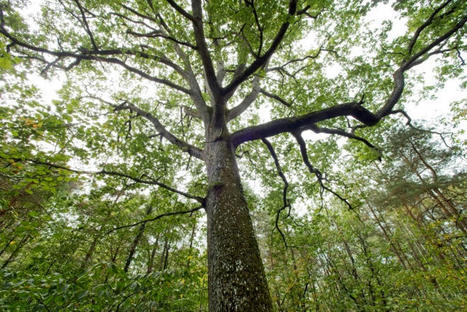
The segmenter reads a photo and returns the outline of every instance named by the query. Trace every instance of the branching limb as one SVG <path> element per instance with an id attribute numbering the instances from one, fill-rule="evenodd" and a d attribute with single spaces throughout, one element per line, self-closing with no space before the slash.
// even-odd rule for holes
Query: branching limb
<path id="1" fill-rule="evenodd" d="M 315 175 L 322 189 L 323 189 L 329 192 L 335 196 L 349 207 L 349 209 L 353 209 L 353 208 L 349 202 L 343 197 L 339 194 L 330 188 L 325 185 L 323 181 L 324 179 L 321 172 L 317 169 L 313 167 L 309 160 L 305 141 L 303 139 L 300 132 L 296 132 L 293 134 L 296 140 L 299 145 L 300 152 L 303 160 L 310 173 Z"/>
<path id="2" fill-rule="evenodd" d="M 75 59 L 73 63 L 66 67 L 66 71 L 79 64 L 83 60 L 89 60 L 118 65 L 131 72 L 151 81 L 164 85 L 189 95 L 191 91 L 168 80 L 155 77 L 139 69 L 129 65 L 124 61 L 114 57 L 106 57 L 106 55 L 110 55 L 113 53 L 121 53 L 123 50 L 95 51 L 90 51 L 81 49 L 79 52 L 61 51 L 50 50 L 42 47 L 38 47 L 22 41 L 11 34 L 5 27 L 3 11 L 0 7 L 0 33 L 9 39 L 13 45 L 32 51 L 57 57 L 62 59 L 69 58 Z M 168 66 L 168 59 L 165 59 L 164 63 Z"/>
<path id="3" fill-rule="evenodd" d="M 150 121 L 158 132 L 166 139 L 171 143 L 178 147 L 183 151 L 188 153 L 192 156 L 202 160 L 204 159 L 204 155 L 202 150 L 196 147 L 185 142 L 178 138 L 165 128 L 155 116 L 145 111 L 126 101 L 124 101 L 121 105 L 115 106 L 115 111 L 123 110 L 127 109 L 134 112 Z"/>
<path id="4" fill-rule="evenodd" d="M 367 140 L 352 133 L 349 133 L 341 129 L 319 127 L 315 125 L 314 126 L 310 126 L 309 129 L 316 133 L 320 133 L 333 134 L 342 136 L 362 142 L 369 147 L 376 150 L 380 150 L 379 149 Z"/>
<path id="5" fill-rule="evenodd" d="M 342 116 L 352 116 L 366 126 L 372 126 L 376 124 L 383 118 L 393 113 L 393 108 L 400 99 L 405 86 L 404 73 L 411 68 L 421 63 L 426 59 L 419 59 L 431 51 L 430 50 L 439 45 L 449 38 L 465 25 L 467 21 L 467 16 L 463 16 L 459 22 L 449 30 L 440 36 L 418 52 L 405 62 L 393 73 L 394 85 L 393 90 L 379 110 L 374 113 L 362 106 L 363 102 L 351 102 L 337 105 L 297 117 L 278 119 L 264 124 L 246 128 L 236 132 L 232 136 L 232 141 L 236 147 L 245 142 L 275 135 L 285 132 L 289 132 L 302 131 L 308 129 L 318 122 L 331 119 Z"/>
<path id="6" fill-rule="evenodd" d="M 281 236 L 283 241 L 286 248 L 288 247 L 285 236 L 279 226 L 280 213 L 288 207 L 290 207 L 290 204 L 287 198 L 287 192 L 289 185 L 289 184 L 280 166 L 277 155 L 272 145 L 267 139 L 263 138 L 262 141 L 267 147 L 271 156 L 273 159 L 277 170 L 279 175 L 281 178 L 284 184 L 283 192 L 282 196 L 283 202 L 283 206 L 277 210 L 276 215 L 275 224 L 275 228 L 277 229 Z"/>
<path id="7" fill-rule="evenodd" d="M 196 77 L 192 68 L 191 63 L 188 56 L 180 46 L 176 43 L 174 43 L 174 48 L 176 52 L 183 62 L 185 69 L 185 78 L 190 86 L 191 92 L 190 96 L 195 105 L 198 112 L 201 118 L 205 122 L 203 123 L 208 124 L 209 114 L 208 108 L 204 99 L 203 100 L 202 92 Z M 166 33 L 171 36 L 173 36 L 172 31 L 167 24 L 161 15 L 157 13 L 157 16 L 164 31 Z"/>
<path id="8" fill-rule="evenodd" d="M 280 103 L 288 107 L 289 107 L 293 106 L 288 102 L 282 98 L 275 94 L 271 93 L 266 90 L 262 88 L 260 89 L 260 93 L 270 98 L 275 100 Z"/>
<path id="9" fill-rule="evenodd" d="M 150 222 L 158 220 L 162 218 L 170 216 L 186 214 L 190 214 L 190 215 L 204 208 L 204 206 L 199 206 L 197 207 L 189 210 L 185 210 L 169 212 L 147 219 L 131 224 L 116 227 L 106 232 L 107 235 L 115 231 L 122 229 L 133 227 Z"/>
<path id="10" fill-rule="evenodd" d="M 215 99 L 220 99 L 221 95 L 220 92 L 221 88 L 218 82 L 216 75 L 211 57 L 207 45 L 205 38 L 203 22 L 202 15 L 202 5 L 201 0 L 191 0 L 192 5 L 193 17 L 192 19 L 194 34 L 198 50 L 205 73 L 207 83 Z"/>
<path id="11" fill-rule="evenodd" d="M 449 4 L 452 0 L 447 0 L 440 6 L 435 10 L 433 12 L 427 20 L 415 31 L 413 36 L 412 37 L 408 46 L 408 55 L 412 54 L 413 48 L 422 31 L 430 25 L 433 21 L 436 15 Z"/>
<path id="12" fill-rule="evenodd" d="M 148 185 L 154 185 L 160 187 L 169 191 L 180 195 L 189 199 L 195 200 L 204 205 L 204 198 L 186 193 L 187 192 L 180 191 L 164 183 L 160 182 L 156 179 L 151 178 L 144 175 L 140 177 L 135 177 L 128 174 L 123 173 L 109 170 L 91 171 L 81 170 L 70 168 L 66 166 L 56 164 L 34 159 L 22 158 L 7 158 L 13 160 L 17 162 L 29 162 L 34 164 L 47 166 L 51 168 L 59 169 L 79 174 L 94 175 L 102 175 L 115 176 L 120 177 L 127 178 L 135 182 Z"/>
<path id="13" fill-rule="evenodd" d="M 257 98 L 260 91 L 260 82 L 259 84 L 260 77 L 256 76 L 253 80 L 252 82 L 253 88 L 251 92 L 245 97 L 241 103 L 229 111 L 228 114 L 227 121 L 233 120 L 234 119 L 242 114 Z"/>
<path id="14" fill-rule="evenodd" d="M 277 119 L 260 125 L 245 128 L 232 134 L 231 139 L 234 145 L 237 146 L 245 142 L 272 136 L 285 132 L 293 133 L 299 130 L 301 131 L 309 129 L 314 126 L 318 122 L 342 116 L 351 116 L 363 123 L 367 125 L 374 125 L 379 121 L 378 117 L 362 106 L 360 102 L 350 102 L 338 105 L 337 105 L 297 117 L 293 117 Z"/>
<path id="15" fill-rule="evenodd" d="M 282 41 L 290 25 L 290 21 L 285 21 L 281 26 L 278 32 L 272 42 L 268 50 L 261 56 L 260 56 L 252 63 L 235 79 L 231 81 L 229 85 L 222 89 L 222 94 L 229 94 L 233 92 L 241 83 L 245 81 L 260 68 L 264 66 L 265 64 L 277 49 Z M 288 15 L 292 16 L 295 15 L 297 8 L 297 0 L 290 0 L 289 3 Z"/>
<path id="16" fill-rule="evenodd" d="M 92 32 L 87 21 L 87 20 L 84 9 L 83 8 L 79 0 L 73 0 L 76 4 L 78 7 L 81 14 L 82 20 L 83 25 L 85 30 L 89 37 L 94 50 L 99 50 L 98 46 L 95 40 Z"/>
<path id="17" fill-rule="evenodd" d="M 467 15 L 464 15 L 456 25 L 455 25 L 449 30 L 445 33 L 434 40 L 429 44 L 423 48 L 406 61 L 401 67 L 402 70 L 407 70 L 421 63 L 427 59 L 420 59 L 424 56 L 431 50 L 449 38 L 463 27 L 467 21 Z"/>

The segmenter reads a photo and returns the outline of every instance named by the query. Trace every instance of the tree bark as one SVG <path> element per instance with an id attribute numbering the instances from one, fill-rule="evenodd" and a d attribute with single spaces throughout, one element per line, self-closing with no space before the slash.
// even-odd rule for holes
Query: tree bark
<path id="1" fill-rule="evenodd" d="M 242 189 L 232 143 L 226 138 L 215 138 L 208 143 L 205 151 L 208 180 L 208 194 L 206 200 L 206 210 L 208 218 L 208 246 L 209 312 L 227 312 L 232 311 L 253 312 L 272 311 L 272 304 L 261 258 L 248 208 Z"/>

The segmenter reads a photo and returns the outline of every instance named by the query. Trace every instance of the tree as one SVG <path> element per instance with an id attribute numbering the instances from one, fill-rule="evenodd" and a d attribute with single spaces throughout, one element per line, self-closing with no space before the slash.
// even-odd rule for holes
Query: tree
<path id="1" fill-rule="evenodd" d="M 83 173 L 126 179 L 135 183 L 153 185 L 176 194 L 189 209 L 165 212 L 160 218 L 204 209 L 207 215 L 207 233 L 210 311 L 272 311 L 272 304 L 237 162 L 238 157 L 260 140 L 264 143 L 284 184 L 281 208 L 277 212 L 275 226 L 282 235 L 279 222 L 280 214 L 292 204 L 287 196 L 288 184 L 274 148 L 278 146 L 294 160 L 301 159 L 322 190 L 332 194 L 351 208 L 351 204 L 314 164 L 318 155 L 327 153 L 308 145 L 303 135 L 306 131 L 336 135 L 359 141 L 371 149 L 376 147 L 357 133 L 395 114 L 406 115 L 403 109 L 404 91 L 414 80 L 410 78 L 410 70 L 431 58 L 438 59 L 441 74 L 454 76 L 463 72 L 459 68 L 467 18 L 464 1 L 408 1 L 392 3 L 394 10 L 406 20 L 406 34 L 390 39 L 391 21 L 385 21 L 381 27 L 372 26 L 365 18 L 379 2 L 375 1 L 214 1 L 135 0 L 129 3 L 122 1 L 64 0 L 50 1 L 41 8 L 42 16 L 30 30 L 20 11 L 22 1 L 1 1 L 0 26 L 3 55 L 16 57 L 43 75 L 52 75 L 59 70 L 67 71 L 69 79 L 56 106 L 82 112 L 74 117 L 80 128 L 77 135 L 88 136 L 88 147 L 106 154 L 120 144 L 127 145 L 126 152 L 115 156 L 95 171 Z M 184 185 L 191 191 L 182 191 L 172 186 L 177 170 L 183 174 L 182 163 L 192 180 Z M 56 169 L 80 171 L 30 155 L 16 160 L 46 164 Z M 82 158 L 99 157 L 98 152 L 85 154 L 75 141 L 72 154 Z M 329 63 L 340 67 L 337 76 L 328 74 Z M 299 48 L 302 41 L 312 41 L 311 48 Z M 108 129 L 113 122 L 113 129 L 120 127 L 116 136 Z M 147 164 L 144 149 L 155 163 Z M 133 163 L 118 163 L 119 157 Z M 154 177 L 158 171 L 163 173 L 159 179 Z M 362 53 L 351 54 L 358 47 Z M 105 88 L 106 79 L 112 85 Z M 201 167 L 206 169 L 201 178 Z M 310 148 L 316 153 L 310 157 Z"/>

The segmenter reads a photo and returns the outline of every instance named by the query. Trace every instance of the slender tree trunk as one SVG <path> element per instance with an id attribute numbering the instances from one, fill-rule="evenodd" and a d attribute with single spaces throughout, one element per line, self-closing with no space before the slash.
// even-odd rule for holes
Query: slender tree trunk
<path id="1" fill-rule="evenodd" d="M 208 219 L 208 244 L 209 312 L 228 312 L 232 311 L 253 312 L 272 311 L 272 304 L 260 254 L 248 208 L 242 189 L 238 170 L 232 145 L 229 141 L 221 138 L 216 138 L 208 143 L 205 152 L 208 180 L 208 194 L 206 200 L 206 208 Z"/>
<path id="2" fill-rule="evenodd" d="M 130 248 L 129 252 L 124 268 L 124 272 L 128 272 L 129 268 L 134 257 L 135 252 L 138 245 L 144 233 L 145 227 L 146 227 L 146 223 L 142 223 L 139 227 L 137 234 L 134 239 Z M 153 208 L 152 205 L 149 205 L 146 210 L 145 217 L 149 216 L 151 213 Z"/>
<path id="3" fill-rule="evenodd" d="M 168 257 L 170 246 L 168 239 L 167 237 L 165 240 L 163 249 L 160 260 L 160 271 L 166 270 L 168 262 Z"/>
<path id="4" fill-rule="evenodd" d="M 406 261 L 408 262 L 404 255 L 400 247 L 400 245 L 398 249 L 397 242 L 390 236 L 392 236 L 389 231 L 384 225 L 380 219 L 381 218 L 382 220 L 382 216 L 378 216 L 372 206 L 372 205 L 367 202 L 367 205 L 372 213 L 378 226 L 379 226 L 382 231 L 385 238 L 389 244 L 393 252 L 394 252 L 400 263 L 404 268 L 405 269 L 407 269 Z"/>
<path id="5" fill-rule="evenodd" d="M 0 269 L 1 270 L 5 269 L 11 262 L 13 262 L 17 255 L 20 250 L 31 237 L 29 233 L 22 238 L 22 239 L 17 245 L 17 246 L 13 251 L 8 258 L 3 264 Z"/>
<path id="6" fill-rule="evenodd" d="M 147 274 L 148 274 L 152 273 L 154 266 L 154 260 L 157 249 L 158 249 L 159 241 L 160 234 L 158 234 L 155 242 L 153 245 L 153 247 L 150 255 L 148 260 L 147 269 Z"/>
<path id="7" fill-rule="evenodd" d="M 188 255 L 187 259 L 186 266 L 185 266 L 188 271 L 189 268 L 191 263 L 191 259 L 192 255 L 194 238 L 195 236 L 197 223 L 195 222 L 194 221 L 190 237 L 189 244 Z"/>

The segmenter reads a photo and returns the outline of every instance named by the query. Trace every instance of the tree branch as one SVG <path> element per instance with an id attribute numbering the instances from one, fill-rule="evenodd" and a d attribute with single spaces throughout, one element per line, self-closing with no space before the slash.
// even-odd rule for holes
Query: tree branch
<path id="1" fill-rule="evenodd" d="M 222 89 L 222 94 L 229 94 L 235 90 L 239 85 L 250 77 L 254 73 L 265 64 L 272 55 L 276 50 L 283 39 L 290 25 L 290 21 L 287 21 L 282 24 L 271 45 L 264 55 L 260 56 L 252 63 L 235 79 L 231 81 L 231 83 Z M 296 12 L 297 6 L 297 0 L 290 0 L 289 4 L 288 15 L 290 16 L 294 16 Z"/>
<path id="2" fill-rule="evenodd" d="M 208 124 L 209 114 L 208 108 L 204 99 L 198 82 L 194 73 L 190 62 L 189 57 L 177 43 L 174 43 L 174 48 L 179 57 L 181 58 L 184 64 L 186 74 L 185 78 L 190 86 L 191 90 L 190 96 L 196 107 L 201 118 L 205 122 L 203 123 Z M 171 36 L 173 36 L 171 30 L 160 14 L 157 14 L 158 18 L 163 29 Z"/>
<path id="3" fill-rule="evenodd" d="M 352 133 L 349 133 L 341 129 L 335 129 L 319 127 L 315 125 L 309 127 L 309 129 L 316 133 L 321 133 L 334 134 L 342 136 L 362 142 L 366 145 L 371 148 L 379 151 L 379 149 L 367 140 Z"/>
<path id="4" fill-rule="evenodd" d="M 147 219 L 131 224 L 116 227 L 106 232 L 106 236 L 107 235 L 113 232 L 121 229 L 133 227 L 150 222 L 158 220 L 162 218 L 175 215 L 190 214 L 191 214 L 204 208 L 204 206 L 198 206 L 198 207 L 188 210 L 169 212 Z"/>
<path id="5" fill-rule="evenodd" d="M 147 177 L 150 179 L 142 179 L 146 176 L 144 175 L 139 178 L 124 173 L 113 171 L 106 170 L 94 171 L 79 170 L 70 168 L 65 166 L 51 163 L 44 161 L 32 159 L 24 158 L 7 158 L 13 160 L 17 162 L 28 162 L 33 163 L 39 165 L 49 166 L 49 167 L 63 170 L 79 174 L 94 175 L 103 175 L 116 176 L 126 178 L 138 183 L 157 186 L 190 199 L 195 200 L 202 204 L 204 206 L 205 201 L 204 198 L 186 193 L 187 192 L 180 191 L 166 184 L 154 179 Z"/>
<path id="6" fill-rule="evenodd" d="M 252 83 L 253 87 L 251 92 L 246 96 L 240 104 L 233 108 L 228 112 L 227 121 L 233 120 L 234 119 L 239 116 L 256 100 L 261 89 L 259 82 L 260 78 L 261 77 L 257 76 L 253 79 Z"/>
<path id="7" fill-rule="evenodd" d="M 444 41 L 448 39 L 459 30 L 464 26 L 467 21 L 467 15 L 464 15 L 458 23 L 445 33 L 434 40 L 405 62 L 401 67 L 402 70 L 407 70 L 421 63 L 422 62 L 417 62 L 419 59 L 436 46 L 440 44 Z"/>
<path id="8" fill-rule="evenodd" d="M 93 35 L 88 23 L 87 20 L 84 10 L 79 0 L 73 0 L 76 4 L 78 7 L 82 17 L 82 22 L 85 29 L 90 38 L 91 43 L 94 49 L 95 50 L 99 50 L 99 49 Z"/>
<path id="9" fill-rule="evenodd" d="M 319 111 L 296 117 L 283 118 L 271 121 L 267 123 L 242 129 L 232 134 L 231 139 L 234 145 L 237 146 L 245 142 L 268 137 L 276 135 L 284 132 L 288 132 L 292 133 L 297 131 L 301 131 L 313 128 L 315 123 L 341 116 L 351 116 L 363 123 L 369 125 L 374 125 L 379 121 L 378 117 L 365 108 L 358 102 L 350 102 L 323 109 Z"/>
<path id="10" fill-rule="evenodd" d="M 259 35 L 259 44 L 258 51 L 255 55 L 260 56 L 262 52 L 263 44 L 263 36 L 264 36 L 263 32 L 263 28 L 260 23 L 257 11 L 255 5 L 254 0 L 249 0 L 251 1 L 245 0 L 246 5 L 251 7 L 255 20 L 256 25 L 258 29 Z"/>
<path id="11" fill-rule="evenodd" d="M 157 131 L 166 139 L 171 143 L 178 147 L 183 151 L 189 153 L 190 155 L 202 160 L 204 159 L 204 154 L 202 150 L 181 140 L 175 136 L 162 125 L 158 119 L 153 115 L 145 111 L 126 101 L 125 101 L 120 105 L 114 107 L 116 111 L 127 109 L 134 112 L 150 121 L 154 126 Z"/>
<path id="12" fill-rule="evenodd" d="M 301 155 L 304 162 L 310 173 L 315 175 L 322 189 L 323 189 L 329 192 L 335 196 L 349 207 L 349 209 L 353 209 L 353 208 L 349 202 L 343 197 L 339 194 L 328 187 L 324 184 L 323 179 L 322 173 L 317 169 L 313 167 L 309 160 L 305 141 L 303 139 L 300 132 L 297 132 L 293 134 L 296 140 L 299 145 Z"/>
<path id="13" fill-rule="evenodd" d="M 275 228 L 277 229 L 281 236 L 283 241 L 286 248 L 288 248 L 288 247 L 285 236 L 281 230 L 278 224 L 281 212 L 287 208 L 291 206 L 287 198 L 287 190 L 289 186 L 288 182 L 280 166 L 277 155 L 272 145 L 267 139 L 263 138 L 262 140 L 263 142 L 267 147 L 271 156 L 273 159 L 278 173 L 282 180 L 284 184 L 283 192 L 282 194 L 283 206 L 277 210 L 276 214 L 275 223 Z"/>
<path id="14" fill-rule="evenodd" d="M 289 60 L 289 61 L 280 66 L 273 67 L 268 69 L 268 71 L 275 71 L 282 70 L 287 66 L 291 64 L 302 62 L 308 59 L 314 59 L 318 58 L 322 51 L 330 51 L 327 49 L 323 49 L 325 48 L 320 47 L 316 53 L 312 55 L 308 55 L 304 57 L 296 59 Z"/>
<path id="15" fill-rule="evenodd" d="M 279 102 L 280 103 L 288 107 L 289 107 L 293 106 L 288 102 L 282 98 L 275 94 L 271 93 L 266 90 L 262 88 L 260 89 L 260 93 Z"/>
<path id="16" fill-rule="evenodd" d="M 193 22 L 195 18 L 190 14 L 187 12 L 174 1 L 172 0 L 166 0 L 175 10 L 186 18 Z"/>
<path id="17" fill-rule="evenodd" d="M 363 102 L 353 102 L 337 105 L 297 117 L 279 119 L 260 125 L 249 127 L 236 132 L 230 136 L 235 147 L 245 142 L 275 135 L 285 132 L 289 132 L 302 131 L 314 127 L 316 123 L 322 121 L 342 116 L 351 116 L 361 122 L 366 126 L 372 126 L 379 122 L 383 117 L 393 113 L 393 108 L 400 98 L 405 87 L 404 72 L 421 63 L 419 58 L 430 51 L 434 47 L 446 40 L 463 27 L 467 20 L 467 16 L 464 16 L 458 23 L 449 30 L 413 56 L 405 62 L 393 73 L 394 85 L 392 92 L 379 110 L 373 113 L 362 106 Z"/>
<path id="18" fill-rule="evenodd" d="M 206 79 L 209 87 L 216 101 L 220 99 L 221 95 L 220 90 L 221 88 L 218 82 L 211 57 L 206 43 L 205 38 L 202 15 L 202 11 L 201 0 L 192 0 L 191 3 L 192 3 L 193 19 L 192 18 L 195 39 L 198 48 L 197 50 L 202 62 L 205 73 Z"/>
<path id="19" fill-rule="evenodd" d="M 430 16 L 415 32 L 410 42 L 407 51 L 408 49 L 408 55 L 410 55 L 417 40 L 422 31 L 432 23 L 435 16 L 453 0 L 447 0 L 433 12 Z"/>
<path id="20" fill-rule="evenodd" d="M 123 50 L 93 51 L 83 50 L 79 53 L 64 51 L 55 51 L 44 48 L 34 46 L 20 40 L 7 31 L 4 26 L 3 11 L 0 7 L 0 33 L 12 41 L 13 44 L 27 49 L 36 52 L 48 54 L 60 58 L 74 58 L 76 62 L 74 62 L 66 68 L 68 70 L 77 65 L 83 60 L 89 60 L 100 61 L 105 63 L 118 65 L 144 78 L 157 83 L 162 84 L 186 94 L 190 94 L 190 90 L 180 86 L 166 79 L 157 78 L 146 73 L 141 70 L 131 66 L 119 59 L 114 57 L 105 57 L 101 56 L 104 55 L 118 52 L 123 54 Z M 171 61 L 159 59 L 159 60 L 169 66 L 170 62 Z M 138 53 L 133 52 L 136 56 Z"/>

